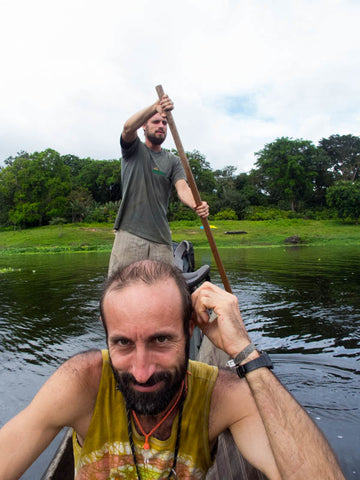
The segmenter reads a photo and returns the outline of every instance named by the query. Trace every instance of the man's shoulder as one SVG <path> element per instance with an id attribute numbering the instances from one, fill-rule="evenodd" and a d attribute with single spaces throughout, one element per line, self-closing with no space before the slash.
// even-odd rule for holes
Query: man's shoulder
<path id="1" fill-rule="evenodd" d="M 32 413 L 37 416 L 40 411 L 46 420 L 47 424 L 57 428 L 65 426 L 71 426 L 77 429 L 85 420 L 91 418 L 95 403 L 101 377 L 102 365 L 102 352 L 94 350 L 75 355 L 63 363 L 45 383 L 39 391 L 30 406 Z"/>
<path id="2" fill-rule="evenodd" d="M 101 375 L 103 360 L 103 355 L 101 350 L 94 349 L 78 353 L 71 357 L 60 367 L 59 371 L 63 371 L 65 375 L 72 377 L 76 377 L 83 382 L 98 384 Z"/>
<path id="3" fill-rule="evenodd" d="M 76 362 L 80 363 L 84 365 L 88 364 L 92 365 L 96 363 L 101 362 L 103 357 L 103 351 L 98 349 L 90 349 L 78 353 L 70 357 L 65 363 L 72 363 Z"/>
<path id="4" fill-rule="evenodd" d="M 123 158 L 127 158 L 131 156 L 139 150 L 145 148 L 145 144 L 144 144 L 137 135 L 136 139 L 132 142 L 125 142 L 122 137 L 121 135 L 120 137 L 120 144 L 122 152 Z"/>
<path id="5" fill-rule="evenodd" d="M 213 394 L 213 404 L 221 404 L 224 402 L 231 402 L 231 399 L 238 394 L 242 390 L 246 383 L 246 382 L 241 380 L 236 373 L 225 369 L 219 369 L 219 370 L 214 387 Z"/>

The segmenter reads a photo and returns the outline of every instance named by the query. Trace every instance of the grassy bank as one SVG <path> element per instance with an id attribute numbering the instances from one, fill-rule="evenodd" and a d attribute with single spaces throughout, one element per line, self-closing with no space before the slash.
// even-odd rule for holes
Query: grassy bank
<path id="1" fill-rule="evenodd" d="M 346 224 L 336 221 L 318 221 L 298 219 L 291 220 L 255 221 L 210 221 L 210 225 L 216 227 L 211 229 L 218 247 L 279 246 L 285 244 L 285 239 L 296 234 L 304 245 L 360 245 L 360 226 Z M 0 255 L 23 253 L 51 253 L 67 251 L 71 252 L 92 251 L 111 251 L 114 235 L 111 224 L 69 224 L 61 226 L 50 226 L 14 231 L 8 230 L 0 232 Z M 208 245 L 206 235 L 199 222 L 174 222 L 170 224 L 173 240 L 178 241 L 185 239 L 189 240 L 197 247 L 204 247 Z M 239 231 L 247 233 L 231 234 L 225 232 L 239 232 Z"/>

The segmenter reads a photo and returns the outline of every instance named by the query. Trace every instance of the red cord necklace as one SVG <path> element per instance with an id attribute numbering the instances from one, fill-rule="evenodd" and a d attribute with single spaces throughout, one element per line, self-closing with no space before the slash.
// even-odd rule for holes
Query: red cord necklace
<path id="1" fill-rule="evenodd" d="M 178 394 L 176 400 L 172 406 L 164 416 L 158 423 L 158 424 L 153 427 L 150 432 L 146 434 L 141 425 L 134 410 L 130 410 L 141 432 L 145 437 L 145 441 L 143 447 L 147 451 L 150 447 L 149 442 L 149 438 L 161 425 L 169 416 L 174 409 L 177 405 L 178 404 L 183 392 L 184 388 L 184 380 L 182 383 L 181 389 Z"/>

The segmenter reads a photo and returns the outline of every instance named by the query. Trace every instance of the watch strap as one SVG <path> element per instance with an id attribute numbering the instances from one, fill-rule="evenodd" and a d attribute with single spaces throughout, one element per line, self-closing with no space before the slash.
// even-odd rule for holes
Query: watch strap
<path id="1" fill-rule="evenodd" d="M 248 346 L 239 353 L 238 353 L 234 359 L 234 363 L 237 365 L 241 363 L 244 360 L 256 349 L 255 345 L 251 342 Z"/>
<path id="2" fill-rule="evenodd" d="M 256 349 L 256 347 L 252 342 L 248 345 L 239 353 L 232 359 L 227 362 L 227 366 L 233 368 L 240 364 L 240 363 L 244 360 Z"/>
<path id="3" fill-rule="evenodd" d="M 242 365 L 237 365 L 236 369 L 237 373 L 240 378 L 244 378 L 246 374 L 259 368 L 266 367 L 270 369 L 273 369 L 273 365 L 271 360 L 268 354 L 264 351 L 260 352 L 260 356 L 257 358 L 246 363 Z"/>

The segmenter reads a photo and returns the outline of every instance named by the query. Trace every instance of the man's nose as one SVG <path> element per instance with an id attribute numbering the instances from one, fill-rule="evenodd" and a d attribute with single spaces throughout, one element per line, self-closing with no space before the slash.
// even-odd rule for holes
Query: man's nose
<path id="1" fill-rule="evenodd" d="M 155 365 L 152 361 L 151 357 L 151 353 L 146 350 L 147 349 L 142 347 L 136 349 L 133 360 L 133 364 L 131 370 L 132 375 L 133 375 L 138 383 L 146 383 L 149 379 L 155 372 Z"/>

